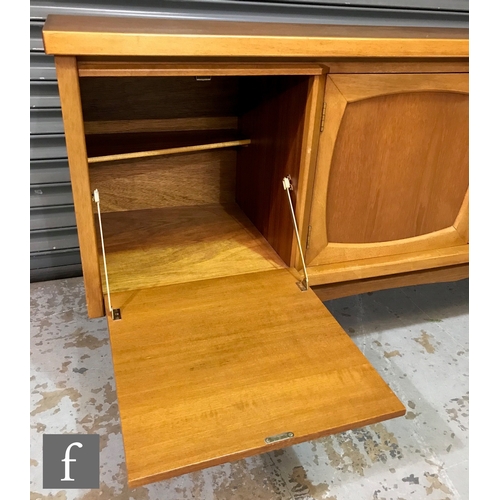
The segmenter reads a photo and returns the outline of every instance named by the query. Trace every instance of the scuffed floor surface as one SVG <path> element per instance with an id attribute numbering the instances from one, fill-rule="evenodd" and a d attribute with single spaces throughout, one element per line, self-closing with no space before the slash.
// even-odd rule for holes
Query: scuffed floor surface
<path id="1" fill-rule="evenodd" d="M 136 500 L 227 499 L 334 500 L 468 499 L 468 281 L 389 290 L 331 301 L 326 305 L 409 410 L 405 417 L 197 472 L 135 489 L 126 487 L 126 476 L 107 328 L 105 319 L 87 320 L 82 279 L 75 279 L 31 284 L 31 499 L 84 500 L 99 499 Z M 99 490 L 43 490 L 42 485 L 42 437 L 44 433 L 98 433 L 101 437 L 101 486 Z"/>

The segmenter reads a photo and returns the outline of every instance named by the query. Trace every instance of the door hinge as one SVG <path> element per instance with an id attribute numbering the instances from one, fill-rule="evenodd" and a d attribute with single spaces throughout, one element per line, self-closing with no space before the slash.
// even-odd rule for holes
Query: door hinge
<path id="1" fill-rule="evenodd" d="M 320 132 L 323 132 L 324 128 L 325 119 L 326 113 L 326 104 L 327 106 L 326 100 L 323 104 L 322 112 L 321 117 L 320 128 Z"/>
<path id="2" fill-rule="evenodd" d="M 311 235 L 312 227 L 313 226 L 309 225 L 306 239 L 306 251 L 309 248 L 310 244 L 310 239 Z"/>

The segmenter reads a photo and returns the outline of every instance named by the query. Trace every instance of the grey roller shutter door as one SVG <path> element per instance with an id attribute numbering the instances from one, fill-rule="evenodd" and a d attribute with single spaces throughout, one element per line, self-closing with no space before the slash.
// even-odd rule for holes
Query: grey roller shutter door
<path id="1" fill-rule="evenodd" d="M 266 22 L 413 26 L 468 27 L 469 15 L 469 0 L 286 0 L 278 1 L 258 0 L 205 0 L 141 1 L 137 0 L 72 2 L 66 1 L 43 1 L 31 0 L 30 7 L 30 211 L 30 249 L 31 281 L 37 281 L 81 275 L 81 267 L 60 106 L 53 58 L 43 53 L 42 26 L 48 14 L 75 14 L 182 18 Z"/>
<path id="2" fill-rule="evenodd" d="M 31 281 L 36 281 L 81 275 L 81 266 L 65 141 L 55 69 L 53 57 L 44 54 L 41 32 L 45 18 L 32 18 L 30 20 L 30 275 Z"/>

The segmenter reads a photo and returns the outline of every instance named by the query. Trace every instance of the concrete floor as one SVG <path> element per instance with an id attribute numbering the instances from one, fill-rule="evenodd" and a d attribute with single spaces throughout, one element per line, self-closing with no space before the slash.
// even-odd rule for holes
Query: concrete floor
<path id="1" fill-rule="evenodd" d="M 97 499 L 136 500 L 227 499 L 334 500 L 468 499 L 468 419 L 469 409 L 468 374 L 468 280 L 447 284 L 426 285 L 378 292 L 327 302 L 328 308 L 407 407 L 408 411 L 404 417 L 186 475 L 135 489 L 128 489 L 106 321 L 87 319 L 82 279 L 73 279 L 31 284 L 31 499 L 86 500 Z M 42 437 L 43 433 L 99 433 L 101 437 L 101 486 L 99 490 L 43 490 L 42 485 Z"/>

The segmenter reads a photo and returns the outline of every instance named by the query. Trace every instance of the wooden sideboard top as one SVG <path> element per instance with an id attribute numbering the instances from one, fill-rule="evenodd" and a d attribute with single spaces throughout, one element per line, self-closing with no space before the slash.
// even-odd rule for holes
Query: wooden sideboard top
<path id="1" fill-rule="evenodd" d="M 357 57 L 463 58 L 469 55 L 468 29 L 444 28 L 387 27 L 243 22 L 85 16 L 49 15 L 43 29 L 44 46 L 47 54 L 80 56 L 124 56 L 245 57 L 312 58 Z"/>

